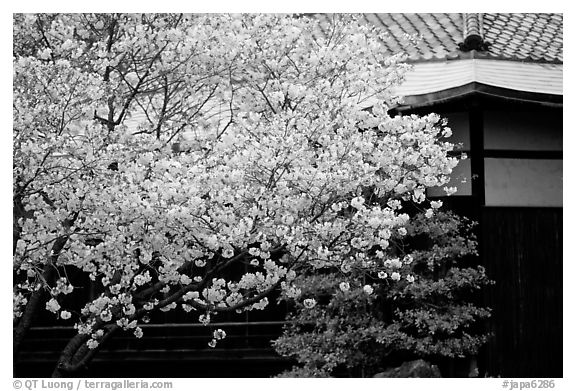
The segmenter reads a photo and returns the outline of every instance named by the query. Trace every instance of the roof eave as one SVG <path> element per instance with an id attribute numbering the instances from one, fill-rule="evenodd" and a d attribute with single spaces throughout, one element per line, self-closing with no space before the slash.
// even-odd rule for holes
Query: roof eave
<path id="1" fill-rule="evenodd" d="M 416 64 L 438 62 L 446 62 L 463 60 L 474 59 L 485 59 L 492 60 L 509 61 L 525 63 L 542 64 L 548 64 L 563 65 L 563 59 L 553 58 L 555 59 L 510 57 L 496 55 L 489 52 L 482 52 L 474 50 L 466 52 L 459 51 L 450 53 L 442 57 L 422 58 L 407 58 L 406 62 L 412 64 Z"/>
<path id="2" fill-rule="evenodd" d="M 476 82 L 472 82 L 465 85 L 440 91 L 419 95 L 405 96 L 401 104 L 392 109 L 399 112 L 416 109 L 430 107 L 453 102 L 467 99 L 474 96 L 481 96 L 521 103 L 527 103 L 550 107 L 557 107 L 561 108 L 563 105 L 563 96 L 561 95 L 521 91 L 493 86 Z"/>

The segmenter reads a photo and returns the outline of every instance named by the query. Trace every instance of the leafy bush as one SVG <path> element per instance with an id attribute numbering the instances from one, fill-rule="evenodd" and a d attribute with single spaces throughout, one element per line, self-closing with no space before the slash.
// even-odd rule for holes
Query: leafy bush
<path id="1" fill-rule="evenodd" d="M 301 365 L 279 375 L 283 377 L 370 376 L 387 367 L 412 358 L 459 358 L 474 355 L 487 339 L 480 326 L 480 321 L 490 316 L 490 310 L 476 303 L 479 291 L 490 282 L 481 266 L 475 265 L 476 243 L 471 222 L 450 212 L 439 212 L 430 218 L 421 213 L 416 215 L 406 227 L 406 232 L 397 232 L 389 241 L 394 244 L 385 253 L 378 250 L 364 262 L 367 268 L 343 267 L 321 274 L 311 270 L 307 273 L 300 273 L 295 283 L 300 291 L 283 335 L 273 343 L 280 355 L 294 358 Z"/>

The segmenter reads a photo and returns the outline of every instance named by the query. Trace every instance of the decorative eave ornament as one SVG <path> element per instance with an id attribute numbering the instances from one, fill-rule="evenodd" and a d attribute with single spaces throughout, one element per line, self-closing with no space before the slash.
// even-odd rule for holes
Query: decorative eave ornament
<path id="1" fill-rule="evenodd" d="M 463 13 L 464 31 L 464 41 L 458 45 L 460 50 L 464 52 L 469 52 L 474 50 L 480 52 L 484 52 L 488 50 L 489 43 L 484 41 L 483 35 L 483 26 L 482 21 L 483 17 L 482 13 Z"/>

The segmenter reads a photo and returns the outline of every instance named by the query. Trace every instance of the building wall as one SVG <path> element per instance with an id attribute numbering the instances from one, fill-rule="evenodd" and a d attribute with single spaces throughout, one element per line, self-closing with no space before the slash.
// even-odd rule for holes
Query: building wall
<path id="1" fill-rule="evenodd" d="M 445 203 L 479 222 L 480 261 L 495 284 L 486 290 L 485 303 L 493 309 L 493 316 L 486 326 L 492 337 L 478 359 L 483 374 L 490 376 L 517 377 L 562 377 L 562 177 L 563 173 L 562 146 L 562 109 L 474 96 L 462 100 L 425 109 L 439 113 L 446 117 L 453 131 L 453 142 L 463 144 L 458 148 L 467 153 L 471 158 L 457 170 L 452 183 L 460 187 L 456 197 L 446 199 Z M 442 196 L 438 190 L 431 190 L 429 196 Z"/>

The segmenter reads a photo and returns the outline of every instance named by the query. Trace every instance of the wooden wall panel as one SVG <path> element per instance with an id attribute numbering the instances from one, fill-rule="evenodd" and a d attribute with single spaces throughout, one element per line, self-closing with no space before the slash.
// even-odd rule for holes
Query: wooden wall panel
<path id="1" fill-rule="evenodd" d="M 486 349 L 486 368 L 488 376 L 519 377 L 562 377 L 562 208 L 484 208 L 482 214 L 482 256 L 488 275 L 497 282 L 486 293 L 487 302 L 493 309 L 492 319 L 489 323 L 489 328 L 494 334 Z"/>

